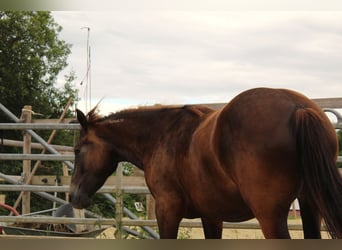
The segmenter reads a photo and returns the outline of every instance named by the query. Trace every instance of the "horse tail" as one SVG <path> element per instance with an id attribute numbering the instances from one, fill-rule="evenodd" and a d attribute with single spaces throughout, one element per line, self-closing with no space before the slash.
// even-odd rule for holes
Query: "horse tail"
<path id="1" fill-rule="evenodd" d="M 332 238 L 342 238 L 342 178 L 336 166 L 336 161 L 338 148 L 337 144 L 336 133 L 330 122 L 321 111 L 311 108 L 298 108 L 295 113 L 297 159 L 300 166 L 303 183 L 303 194 L 307 196 L 311 206 L 320 213 Z"/>

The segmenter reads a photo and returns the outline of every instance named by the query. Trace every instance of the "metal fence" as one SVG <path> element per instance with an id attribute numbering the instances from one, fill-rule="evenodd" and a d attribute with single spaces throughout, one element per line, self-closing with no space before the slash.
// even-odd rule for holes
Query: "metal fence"
<path id="1" fill-rule="evenodd" d="M 64 223 L 66 219 L 69 223 L 82 224 L 112 225 L 117 227 L 120 232 L 127 229 L 121 222 L 124 214 L 135 221 L 139 224 L 139 218 L 132 212 L 123 206 L 122 196 L 122 192 L 133 193 L 138 193 L 145 194 L 149 193 L 146 187 L 123 187 L 114 186 L 110 187 L 102 187 L 100 191 L 111 203 L 116 206 L 117 213 L 115 219 L 104 219 L 89 212 L 87 213 L 98 218 L 92 219 L 84 218 L 80 219 L 70 218 L 62 218 L 40 217 L 39 219 L 35 217 L 17 216 L 0 216 L 0 222 L 38 222 L 38 220 L 42 222 L 49 223 L 49 221 L 54 221 L 57 223 Z M 23 162 L 31 160 L 37 160 L 62 161 L 67 165 L 69 169 L 73 169 L 73 165 L 74 155 L 62 155 L 53 147 L 44 140 L 36 133 L 31 129 L 47 130 L 45 129 L 80 130 L 80 124 L 40 124 L 28 123 L 24 124 L 15 116 L 5 107 L 0 102 L 0 108 L 6 115 L 12 119 L 15 123 L 0 124 L 0 129 L 12 129 L 25 130 L 27 134 L 40 143 L 51 154 L 0 154 L 0 160 L 23 160 Z M 33 192 L 42 197 L 60 204 L 66 204 L 66 201 L 47 193 L 48 192 L 66 192 L 70 190 L 68 186 L 59 187 L 57 186 L 52 187 L 40 186 L 24 185 L 12 176 L 8 176 L 0 172 L 0 178 L 14 185 L 0 185 L 0 191 L 6 191 L 4 190 Z M 147 226 L 141 226 L 152 238 L 158 238 L 159 236 L 154 230 Z M 122 179 L 122 171 L 120 167 L 116 177 Z M 109 193 L 116 193 L 116 199 Z M 122 180 L 118 180 L 117 183 L 122 183 Z M 23 147 L 27 146 L 24 141 Z M 121 233 L 116 235 L 121 235 Z"/>
<path id="2" fill-rule="evenodd" d="M 122 193 L 150 194 L 146 186 L 134 186 L 126 187 L 122 185 L 122 170 L 119 166 L 116 178 L 116 185 L 108 186 L 103 186 L 98 192 L 104 194 L 106 198 L 116 205 L 117 212 L 115 219 L 93 218 L 61 218 L 49 217 L 5 216 L 0 216 L 0 222 L 18 222 L 53 223 L 53 224 L 62 223 L 108 225 L 114 225 L 121 232 L 128 226 L 142 226 L 152 238 L 159 238 L 158 234 L 151 228 L 157 226 L 156 220 L 141 220 L 133 213 L 123 206 Z M 30 160 L 55 161 L 63 161 L 71 170 L 73 167 L 74 155 L 62 155 L 53 147 L 44 140 L 36 133 L 32 130 L 54 130 L 58 129 L 65 130 L 80 130 L 80 124 L 63 124 L 41 123 L 18 123 L 21 121 L 16 117 L 5 107 L 0 102 L 0 109 L 12 119 L 16 123 L 0 123 L 0 130 L 24 130 L 44 147 L 50 154 L 0 154 L 0 160 L 19 160 L 26 161 Z M 51 186 L 27 185 L 20 183 L 15 179 L 0 172 L 0 177 L 12 185 L 0 185 L 0 191 L 18 191 L 33 192 L 45 198 L 56 202 L 60 204 L 65 204 L 68 202 L 47 193 L 48 192 L 69 192 L 69 186 Z M 243 222 L 245 223 L 224 223 L 224 228 L 243 229 L 261 229 L 257 223 Z M 325 111 L 334 115 L 337 121 L 333 126 L 337 129 L 342 129 L 342 117 L 336 109 L 326 108 Z M 198 221 L 182 221 L 180 227 L 202 227 L 202 224 Z M 334 108 L 342 108 L 342 97 L 335 100 L 339 103 L 330 106 Z M 301 225 L 297 225 L 289 224 L 289 230 L 302 230 Z M 123 218 L 123 212 L 131 218 L 130 220 Z M 212 107 L 217 108 L 222 104 L 213 104 Z M 342 162 L 342 156 L 339 156 L 337 161 Z M 116 193 L 116 198 L 110 195 L 110 193 Z M 116 235 L 120 238 L 121 234 Z M 323 100 L 327 103 L 326 99 Z"/>

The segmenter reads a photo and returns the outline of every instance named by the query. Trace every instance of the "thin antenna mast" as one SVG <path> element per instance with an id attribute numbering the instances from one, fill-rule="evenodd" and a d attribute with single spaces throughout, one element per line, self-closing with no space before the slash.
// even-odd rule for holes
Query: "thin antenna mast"
<path id="1" fill-rule="evenodd" d="M 85 78 L 86 82 L 85 87 L 85 102 L 86 112 L 91 109 L 91 64 L 90 45 L 90 27 L 83 27 L 80 29 L 87 29 L 87 60 L 86 58 L 87 63 L 86 74 Z M 89 106 L 88 103 L 88 98 L 89 100 Z"/>

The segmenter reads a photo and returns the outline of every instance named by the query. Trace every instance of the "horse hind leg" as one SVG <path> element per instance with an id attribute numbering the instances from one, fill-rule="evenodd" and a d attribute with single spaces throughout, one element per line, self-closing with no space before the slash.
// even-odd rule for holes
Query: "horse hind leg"
<path id="1" fill-rule="evenodd" d="M 245 185 L 243 189 L 241 189 L 244 198 L 249 207 L 258 221 L 265 238 L 270 239 L 289 239 L 290 237 L 287 221 L 290 206 L 295 197 L 294 192 L 291 187 L 283 185 L 281 184 L 286 183 L 279 178 L 267 178 L 264 182 L 262 177 L 260 177 L 261 181 L 250 182 L 250 185 Z M 256 185 L 259 183 L 266 183 L 270 185 Z"/>
<path id="2" fill-rule="evenodd" d="M 309 203 L 305 198 L 306 197 L 300 197 L 298 198 L 299 202 L 301 215 L 303 227 L 304 234 L 304 238 L 307 239 L 320 239 L 321 237 L 320 227 L 321 225 L 321 218 L 317 210 L 313 209 L 311 205 Z"/>
<path id="3" fill-rule="evenodd" d="M 202 218 L 202 222 L 204 233 L 206 239 L 221 239 L 222 237 L 223 222 L 221 221 L 213 221 Z"/>
<path id="4" fill-rule="evenodd" d="M 266 191 L 261 193 L 267 194 L 263 199 L 257 196 L 250 196 L 250 207 L 259 223 L 262 231 L 266 239 L 287 239 L 291 238 L 289 233 L 288 226 L 288 215 L 291 204 L 295 197 L 287 189 L 287 192 L 278 188 L 274 184 L 273 189 L 269 189 L 268 195 Z"/>
<path id="5" fill-rule="evenodd" d="M 256 217 L 259 222 L 261 228 L 265 238 L 268 239 L 289 239 L 290 235 L 288 230 L 287 219 L 287 213 L 286 213 L 282 215 L 281 215 L 262 217 Z"/>

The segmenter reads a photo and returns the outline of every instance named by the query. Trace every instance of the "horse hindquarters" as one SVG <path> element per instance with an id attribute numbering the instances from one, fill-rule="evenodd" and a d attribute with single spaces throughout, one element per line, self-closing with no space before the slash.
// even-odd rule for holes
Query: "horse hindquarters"
<path id="1" fill-rule="evenodd" d="M 298 160 L 304 184 L 302 194 L 305 198 L 307 207 L 309 209 L 304 208 L 303 226 L 305 231 L 306 236 L 312 236 L 312 232 L 308 232 L 309 225 L 306 223 L 318 223 L 311 220 L 318 220 L 314 211 L 317 211 L 323 218 L 330 234 L 334 238 L 342 238 L 342 197 L 341 193 L 342 187 L 342 179 L 337 169 L 336 164 L 337 147 L 336 134 L 329 120 L 312 108 L 298 108 L 295 113 L 295 129 L 297 141 L 297 152 Z"/>
<path id="2" fill-rule="evenodd" d="M 295 198 L 298 192 L 299 182 L 299 175 L 297 175 L 295 165 L 295 159 L 294 138 L 291 138 L 291 134 L 287 125 L 289 115 L 287 107 L 281 107 L 279 102 L 274 101 L 278 106 L 269 111 L 266 115 L 261 108 L 257 113 L 255 110 L 253 119 L 245 115 L 247 111 L 253 108 L 241 105 L 246 103 L 246 99 L 252 104 L 257 101 L 243 97 L 245 99 L 237 100 L 223 111 L 218 120 L 214 140 L 218 157 L 221 164 L 232 177 L 245 204 L 259 222 L 265 238 L 290 238 L 287 225 L 287 217 L 290 205 Z M 285 114 L 277 120 L 273 120 L 268 117 L 275 117 L 279 118 L 278 113 Z M 268 106 L 268 102 L 267 104 L 260 106 Z"/>

